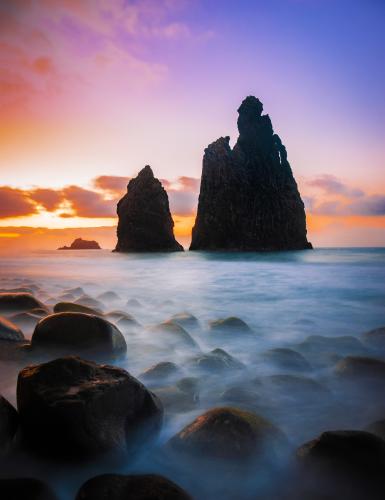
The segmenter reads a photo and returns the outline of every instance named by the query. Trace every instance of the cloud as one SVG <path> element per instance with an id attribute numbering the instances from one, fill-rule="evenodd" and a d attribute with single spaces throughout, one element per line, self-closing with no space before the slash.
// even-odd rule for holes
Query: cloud
<path id="1" fill-rule="evenodd" d="M 24 191 L 20 189 L 16 189 L 6 186 L 2 186 L 0 189 L 0 218 L 7 218 L 14 217 L 27 216 L 32 215 L 37 213 L 36 207 L 32 200 L 28 198 L 28 195 Z"/>
<path id="2" fill-rule="evenodd" d="M 93 185 L 98 189 L 109 192 L 115 194 L 120 195 L 126 191 L 127 185 L 131 177 L 116 176 L 106 175 L 102 175 L 97 177 L 93 181 Z"/>
<path id="3" fill-rule="evenodd" d="M 362 190 L 350 187 L 344 183 L 338 178 L 332 175 L 324 174 L 314 179 L 307 181 L 307 185 L 313 187 L 320 189 L 325 193 L 330 195 L 331 194 L 341 195 L 350 198 L 358 198 L 364 195 L 364 193 Z"/>
<path id="4" fill-rule="evenodd" d="M 372 196 L 367 196 L 350 204 L 348 207 L 351 214 L 358 215 L 366 215 L 381 216 L 385 215 L 385 195 L 370 195 Z"/>
<path id="5" fill-rule="evenodd" d="M 29 192 L 29 196 L 36 202 L 40 205 L 44 207 L 45 210 L 50 211 L 55 211 L 60 205 L 64 200 L 64 196 L 62 190 L 57 190 L 46 188 L 38 188 Z"/>
<path id="6" fill-rule="evenodd" d="M 63 189 L 64 198 L 70 205 L 75 215 L 79 217 L 98 218 L 116 217 L 116 200 L 106 200 L 100 193 L 75 186 L 69 186 Z"/>

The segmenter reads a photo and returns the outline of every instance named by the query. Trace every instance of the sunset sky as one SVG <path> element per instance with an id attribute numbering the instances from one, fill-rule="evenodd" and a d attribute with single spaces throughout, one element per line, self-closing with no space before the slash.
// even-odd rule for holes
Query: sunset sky
<path id="1" fill-rule="evenodd" d="M 97 239 L 104 248 L 115 247 L 116 203 L 126 189 L 127 181 L 149 163 L 168 191 L 177 238 L 187 246 L 195 215 L 204 147 L 219 137 L 230 134 L 232 145 L 237 139 L 236 110 L 243 98 L 251 93 L 261 99 L 276 131 L 283 140 L 307 210 L 309 239 L 316 246 L 385 246 L 385 1 L 375 0 L 0 0 L 0 248 L 55 248 L 79 236 Z"/>

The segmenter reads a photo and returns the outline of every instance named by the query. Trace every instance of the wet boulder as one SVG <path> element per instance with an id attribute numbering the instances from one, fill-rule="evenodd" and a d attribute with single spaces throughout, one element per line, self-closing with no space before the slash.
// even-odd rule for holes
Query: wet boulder
<path id="1" fill-rule="evenodd" d="M 102 315 L 101 311 L 96 309 L 91 308 L 83 305 L 71 302 L 60 302 L 56 304 L 55 304 L 53 308 L 53 313 L 71 312 L 88 314 L 97 315 L 99 316 Z"/>
<path id="2" fill-rule="evenodd" d="M 270 452 L 275 451 L 277 446 L 283 445 L 286 441 L 284 434 L 270 422 L 257 414 L 231 407 L 213 408 L 201 415 L 177 434 L 169 441 L 168 446 L 172 451 L 200 460 L 206 459 L 210 460 L 214 459 L 227 462 L 247 462 L 261 457 Z"/>
<path id="3" fill-rule="evenodd" d="M 35 297 L 30 293 L 21 292 L 11 293 L 6 293 L 2 292 L 4 293 L 0 293 L 0 312 L 4 313 L 17 312 L 21 312 L 28 311 L 35 308 L 39 308 L 46 309 L 43 303 L 41 302 Z"/>
<path id="4" fill-rule="evenodd" d="M 209 328 L 210 332 L 215 333 L 227 333 L 231 334 L 246 333 L 251 333 L 252 331 L 248 324 L 240 318 L 236 317 L 227 317 L 227 318 L 215 320 L 209 323 Z"/>
<path id="5" fill-rule="evenodd" d="M 23 440 L 26 446 L 36 451 L 63 459 L 90 458 L 99 454 L 110 453 L 125 454 L 133 452 L 147 443 L 157 435 L 161 427 L 163 411 L 161 403 L 145 386 L 123 369 L 106 365 L 100 365 L 74 357 L 64 357 L 44 364 L 27 366 L 19 374 L 17 385 L 17 401 Z"/>
<path id="6" fill-rule="evenodd" d="M 192 368 L 197 370 L 211 373 L 215 373 L 234 370 L 241 370 L 245 368 L 243 364 L 224 350 L 219 348 L 216 348 L 208 353 L 200 355 L 194 358 L 191 363 Z"/>
<path id="7" fill-rule="evenodd" d="M 369 331 L 363 334 L 363 340 L 365 344 L 374 349 L 385 351 L 385 327 L 381 327 Z"/>
<path id="8" fill-rule="evenodd" d="M 118 319 L 116 321 L 116 325 L 120 328 L 125 331 L 136 331 L 140 326 L 140 324 L 135 319 L 132 315 L 126 313 Z"/>
<path id="9" fill-rule="evenodd" d="M 369 432 L 350 430 L 343 431 L 331 431 L 325 432 L 315 439 L 302 445 L 297 451 L 297 458 L 307 478 L 313 478 L 315 490 L 319 490 L 320 486 L 325 493 L 333 494 L 332 498 L 344 498 L 361 499 L 368 498 L 372 500 L 382 498 L 385 485 L 385 441 Z"/>
<path id="10" fill-rule="evenodd" d="M 264 377 L 256 380 L 258 384 L 262 384 L 258 387 L 267 395 L 277 394 L 278 395 L 286 400 L 300 401 L 318 401 L 332 397 L 329 389 L 312 378 L 303 376 L 287 374 L 278 374 Z"/>
<path id="11" fill-rule="evenodd" d="M 199 395 L 195 392 L 183 390 L 177 386 L 169 386 L 167 387 L 153 388 L 154 392 L 161 401 L 164 407 L 166 412 L 171 413 L 181 413 L 190 411 L 196 408 L 199 401 Z"/>
<path id="12" fill-rule="evenodd" d="M 229 403 L 233 405 L 240 405 L 244 407 L 255 407 L 260 402 L 260 398 L 256 390 L 246 387 L 242 385 L 235 385 L 228 388 L 221 393 L 220 398 L 222 402 Z"/>
<path id="13" fill-rule="evenodd" d="M 385 361 L 369 357 L 353 356 L 347 356 L 337 363 L 335 367 L 335 372 L 339 377 L 344 379 L 365 380 L 369 380 L 381 382 L 385 381 Z"/>
<path id="14" fill-rule="evenodd" d="M 198 345 L 186 330 L 178 324 L 171 321 L 167 321 L 160 324 L 151 327 L 146 330 L 151 335 L 157 336 L 161 342 L 166 344 L 172 348 L 189 348 L 198 349 Z"/>
<path id="15" fill-rule="evenodd" d="M 7 341 L 20 341 L 24 340 L 24 336 L 20 328 L 15 324 L 0 315 L 0 341 L 6 340 Z"/>
<path id="16" fill-rule="evenodd" d="M 195 377 L 184 377 L 182 378 L 176 382 L 176 387 L 183 392 L 190 394 L 196 395 L 197 396 L 199 395 L 200 387 L 200 382 L 199 378 Z"/>
<path id="17" fill-rule="evenodd" d="M 150 474 L 146 475 L 134 475 L 104 474 L 93 478 L 87 481 L 80 489 L 75 500 L 190 500 L 191 498 L 185 491 L 173 482 L 162 476 Z"/>
<path id="18" fill-rule="evenodd" d="M 385 419 L 381 419 L 383 420 L 378 420 L 370 424 L 366 429 L 368 431 L 385 440 Z"/>
<path id="19" fill-rule="evenodd" d="M 77 304 L 88 307 L 94 309 L 99 310 L 103 309 L 103 304 L 99 301 L 87 295 L 84 295 L 80 297 L 75 301 L 75 304 Z"/>
<path id="20" fill-rule="evenodd" d="M 18 414 L 16 410 L 4 397 L 0 395 L 0 454 L 6 452 L 9 448 L 16 432 L 18 427 Z"/>
<path id="21" fill-rule="evenodd" d="M 199 322 L 197 318 L 193 315 L 189 313 L 179 313 L 174 315 L 170 318 L 170 322 L 171 321 L 178 324 L 184 328 L 189 329 L 194 329 L 198 327 L 199 327 Z"/>
<path id="22" fill-rule="evenodd" d="M 16 477 L 18 478 L 4 478 L 0 479 L 0 498 L 6 500 L 58 500 L 51 487 L 44 482 L 40 480 L 28 477 L 24 478 Z"/>
<path id="23" fill-rule="evenodd" d="M 262 358 L 269 363 L 271 363 L 278 368 L 287 370 L 294 371 L 304 372 L 313 370 L 311 366 L 304 356 L 292 349 L 286 348 L 276 348 L 265 351 L 262 355 Z"/>
<path id="24" fill-rule="evenodd" d="M 332 337 L 317 335 L 313 335 L 308 337 L 296 346 L 302 353 L 318 353 L 323 352 L 343 354 L 345 355 L 350 354 L 357 354 L 365 352 L 365 347 L 360 340 L 352 336 L 346 336 Z"/>
<path id="25" fill-rule="evenodd" d="M 91 356 L 97 356 L 102 353 L 105 356 L 119 356 L 125 354 L 127 348 L 125 340 L 123 336 L 117 327 L 103 318 L 93 315 L 81 313 L 65 312 L 50 315 L 40 321 L 36 326 L 31 341 L 33 349 L 50 350 L 54 352 L 60 352 L 68 354 L 74 354 L 85 353 Z"/>
<path id="26" fill-rule="evenodd" d="M 152 366 L 143 372 L 139 377 L 141 379 L 145 381 L 160 382 L 164 381 L 179 374 L 181 369 L 173 362 L 166 361 L 164 362 L 160 362 Z"/>
<path id="27" fill-rule="evenodd" d="M 106 291 L 108 292 L 101 293 L 97 298 L 98 300 L 103 302 L 104 301 L 111 302 L 120 300 L 120 298 L 118 294 L 116 292 L 112 291 Z"/>

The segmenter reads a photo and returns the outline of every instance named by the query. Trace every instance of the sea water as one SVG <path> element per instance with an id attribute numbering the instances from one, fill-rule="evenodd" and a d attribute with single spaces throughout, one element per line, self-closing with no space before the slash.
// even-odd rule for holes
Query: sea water
<path id="1" fill-rule="evenodd" d="M 309 336 L 339 337 L 352 336 L 360 339 L 363 332 L 385 325 L 385 248 L 325 248 L 308 251 L 272 253 L 223 253 L 187 252 L 160 254 L 119 254 L 104 250 L 83 251 L 44 251 L 1 258 L 0 289 L 37 285 L 36 296 L 52 306 L 66 289 L 81 287 L 86 294 L 94 298 L 107 291 L 114 291 L 119 298 L 101 303 L 103 311 L 122 310 L 131 314 L 141 326 L 135 334 L 122 329 L 128 345 L 127 357 L 116 363 L 138 378 L 149 367 L 161 361 L 172 361 L 180 367 L 182 376 L 196 376 L 200 381 L 199 397 L 189 405 L 176 406 L 166 410 L 164 426 L 158 443 L 159 447 L 198 415 L 215 406 L 239 406 L 256 412 L 269 419 L 287 435 L 293 449 L 325 430 L 346 428 L 363 428 L 373 419 L 385 417 L 384 402 L 366 402 L 359 393 L 353 402 L 334 392 L 330 380 L 334 362 L 349 352 L 330 353 L 330 360 L 317 359 L 317 352 L 303 353 L 312 367 L 311 371 L 297 375 L 309 377 L 326 387 L 331 396 L 327 403 L 296 394 L 294 399 L 281 391 L 261 391 L 257 382 L 271 375 L 293 373 L 291 369 L 270 361 L 263 354 L 271 348 L 291 348 L 299 352 L 298 346 Z M 149 327 L 160 323 L 181 312 L 192 313 L 200 323 L 188 331 L 204 354 L 215 348 L 223 348 L 246 366 L 242 373 L 201 374 L 191 368 L 191 359 L 198 354 L 184 349 L 172 351 L 163 348 L 161 336 L 150 335 Z M 200 484 L 176 467 L 166 465 L 149 453 L 138 460 L 120 464 L 119 472 L 156 472 L 166 475 L 199 497 L 213 498 L 218 495 L 210 478 L 201 478 Z M 213 335 L 209 328 L 209 321 L 236 316 L 249 324 L 253 336 L 245 336 L 240 332 L 224 336 Z M 53 471 L 44 479 L 51 480 L 63 499 L 72 497 L 89 472 L 71 474 L 71 479 Z M 2 362 L 0 392 L 15 404 L 16 373 L 9 372 L 6 362 Z M 241 387 L 257 395 L 255 400 L 226 401 L 226 389 Z M 229 488 L 228 498 L 247 498 L 246 492 L 236 494 Z M 149 385 L 155 391 L 161 386 L 173 386 L 173 382 L 163 383 Z M 33 472 L 43 478 L 47 473 L 45 468 Z M 25 336 L 30 337 L 33 329 L 25 327 Z M 112 472 L 112 470 L 99 470 L 91 472 Z M 256 497 L 253 489 L 249 497 Z"/>

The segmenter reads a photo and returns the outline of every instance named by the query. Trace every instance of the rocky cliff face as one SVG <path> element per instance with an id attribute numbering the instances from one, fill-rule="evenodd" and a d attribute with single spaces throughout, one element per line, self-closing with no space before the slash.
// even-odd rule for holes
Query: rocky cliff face
<path id="1" fill-rule="evenodd" d="M 238 120 L 239 138 L 232 150 L 229 144 L 229 137 L 221 138 L 209 145 L 205 150 L 197 216 L 192 235 L 191 250 L 217 250 L 262 251 L 312 248 L 306 237 L 306 220 L 304 208 L 287 156 L 286 150 L 278 135 L 274 134 L 269 115 L 262 115 L 263 106 L 259 99 L 249 95 L 242 103 L 238 110 L 239 116 Z"/>
<path id="2" fill-rule="evenodd" d="M 118 241 L 115 250 L 119 252 L 140 252 L 163 251 L 183 251 L 183 247 L 176 241 L 173 232 L 174 223 L 171 216 L 167 194 L 159 180 L 155 178 L 151 168 L 147 165 L 140 172 L 136 178 L 130 180 L 125 196 L 118 202 L 117 211 L 119 219 L 117 231 Z"/>

